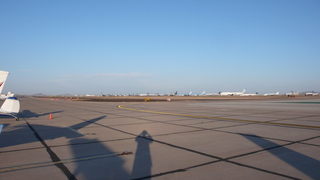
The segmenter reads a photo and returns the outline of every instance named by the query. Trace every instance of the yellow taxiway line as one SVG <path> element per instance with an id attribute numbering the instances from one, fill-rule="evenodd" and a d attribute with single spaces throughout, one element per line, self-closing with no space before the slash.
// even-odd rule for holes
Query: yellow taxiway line
<path id="1" fill-rule="evenodd" d="M 175 113 L 159 112 L 155 111 L 141 110 L 129 108 L 123 107 L 126 105 L 118 105 L 120 106 L 116 106 L 119 108 L 132 111 L 136 111 L 143 112 L 160 114 L 169 115 L 179 116 L 192 117 L 209 119 L 213 119 L 224 120 L 233 121 L 248 122 L 266 124 L 278 125 L 289 126 L 297 127 L 312 128 L 316 128 L 320 129 L 320 127 L 318 126 L 303 125 L 295 124 L 282 123 L 272 122 L 262 121 L 246 120 L 227 118 L 218 117 L 202 116 L 197 115 L 179 114 Z"/>

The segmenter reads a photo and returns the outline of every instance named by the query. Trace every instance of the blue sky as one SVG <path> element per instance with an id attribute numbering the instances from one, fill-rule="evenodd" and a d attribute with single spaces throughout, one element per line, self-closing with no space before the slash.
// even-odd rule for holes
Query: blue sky
<path id="1" fill-rule="evenodd" d="M 200 1 L 190 0 L 138 0 L 120 1 L 102 0 L 86 1 L 82 0 L 66 1 L 61 0 L 49 1 L 14 1 L 0 0 L 0 52 L 1 70 L 10 72 L 2 94 L 10 91 L 20 94 L 28 94 L 41 93 L 54 95 L 68 93 L 75 94 L 148 93 L 167 93 L 179 91 L 179 93 L 198 92 L 240 91 L 246 87 L 248 93 L 286 92 L 311 90 L 320 91 L 319 77 L 320 71 L 320 1 L 316 0 L 301 1 L 297 0 L 270 0 L 266 1 L 246 0 L 234 0 L 222 1 L 204 0 Z"/>

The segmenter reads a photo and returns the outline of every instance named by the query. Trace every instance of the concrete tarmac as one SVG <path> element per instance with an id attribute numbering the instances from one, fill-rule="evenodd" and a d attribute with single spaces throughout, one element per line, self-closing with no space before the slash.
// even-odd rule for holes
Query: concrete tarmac
<path id="1" fill-rule="evenodd" d="M 12 180 L 17 179 L 77 179 L 81 180 L 94 179 L 153 179 L 157 180 L 168 179 L 320 179 L 320 97 L 265 99 L 259 100 L 201 101 L 119 102 L 99 102 L 56 100 L 25 97 L 19 99 L 21 104 L 20 121 L 8 116 L 0 116 L 0 179 Z M 53 119 L 49 119 L 51 112 Z"/>

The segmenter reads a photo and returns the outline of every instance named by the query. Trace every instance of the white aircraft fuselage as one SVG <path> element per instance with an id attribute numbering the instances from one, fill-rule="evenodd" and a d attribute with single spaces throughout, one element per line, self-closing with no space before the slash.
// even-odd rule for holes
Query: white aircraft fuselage
<path id="1" fill-rule="evenodd" d="M 279 95 L 279 92 L 275 93 L 267 93 L 263 95 L 265 96 L 274 96 Z"/>
<path id="2" fill-rule="evenodd" d="M 243 93 L 245 94 L 240 94 L 240 96 L 254 96 L 258 95 L 258 92 L 254 93 L 256 94 L 247 94 Z"/>
<path id="3" fill-rule="evenodd" d="M 245 93 L 246 91 L 246 89 L 245 89 L 241 92 L 220 92 L 220 95 L 223 96 L 238 96 Z"/>

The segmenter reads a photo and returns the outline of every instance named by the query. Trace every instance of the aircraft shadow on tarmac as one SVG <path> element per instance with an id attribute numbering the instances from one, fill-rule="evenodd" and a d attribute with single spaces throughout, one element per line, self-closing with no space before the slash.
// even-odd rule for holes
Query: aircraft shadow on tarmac
<path id="1" fill-rule="evenodd" d="M 23 111 L 19 113 L 19 117 L 21 117 L 21 116 L 25 118 L 33 118 L 33 117 L 37 118 L 43 116 L 49 116 L 50 113 L 53 114 L 64 112 L 65 111 L 57 111 L 45 113 L 39 114 L 33 112 L 29 110 L 23 110 Z"/>
<path id="2" fill-rule="evenodd" d="M 293 167 L 299 171 L 313 179 L 320 179 L 319 169 L 320 165 L 320 161 L 290 149 L 282 146 L 258 136 L 254 135 L 243 135 L 244 137 L 263 148 L 264 149 L 275 156 Z"/>
<path id="3" fill-rule="evenodd" d="M 43 140 L 50 140 L 62 137 L 66 137 L 68 139 L 81 137 L 85 135 L 83 135 L 70 130 L 71 129 L 80 129 L 85 127 L 90 124 L 98 121 L 101 119 L 105 118 L 107 116 L 102 116 L 100 117 L 89 120 L 89 122 L 84 121 L 84 122 L 79 123 L 69 127 L 69 129 L 65 127 L 54 126 L 44 125 L 34 124 L 30 125 L 28 122 L 26 126 L 25 124 L 20 124 L 14 127 L 14 130 L 1 133 L 0 140 L 4 139 L 3 140 L 2 142 L 7 142 L 5 143 L 0 143 L 0 148 L 3 147 L 8 147 L 17 145 L 30 143 L 40 141 L 40 139 L 36 137 L 39 135 L 42 141 Z M 10 136 L 10 141 L 7 140 L 7 136 Z M 5 124 L 4 123 L 4 128 L 9 125 Z M 20 138 L 23 136 L 25 138 Z M 30 131 L 32 132 L 34 133 L 30 133 Z"/>
<path id="4" fill-rule="evenodd" d="M 25 118 L 36 118 L 44 116 L 48 116 L 49 118 L 50 113 L 53 114 L 64 112 L 65 111 L 57 111 L 45 113 L 39 114 L 33 112 L 29 110 L 24 110 L 21 112 L 19 112 L 17 116 L 20 118 L 22 117 Z M 1 118 L 7 118 L 12 116 L 9 115 L 1 114 L 0 117 Z"/>
<path id="5" fill-rule="evenodd" d="M 69 179 L 74 179 L 78 176 L 82 177 L 85 179 L 131 179 L 144 177 L 146 179 L 151 176 L 152 163 L 150 149 L 149 145 L 153 140 L 150 134 L 145 130 L 135 138 L 137 145 L 136 152 L 132 152 L 135 155 L 131 174 L 125 166 L 125 159 L 118 155 L 107 146 L 107 142 L 103 143 L 93 137 L 87 139 L 85 135 L 69 130 L 72 129 L 80 129 L 107 117 L 105 116 L 101 116 L 96 118 L 79 123 L 69 127 L 70 128 L 35 124 L 19 125 L 11 131 L 2 132 L 0 138 L 1 143 L 0 148 L 36 142 L 40 142 L 46 149 L 54 162 L 60 161 L 64 163 L 64 159 L 53 160 L 53 157 L 57 157 L 60 155 L 55 155 L 53 150 L 46 143 L 46 141 L 62 137 L 69 139 L 68 144 L 71 149 L 75 165 L 75 169 L 65 172 L 67 161 L 64 166 L 62 163 L 63 168 L 55 163 L 55 165 L 62 170 Z M 26 111 L 23 113 L 27 113 L 27 117 L 39 117 L 45 114 L 40 114 L 30 113 L 30 111 Z M 62 112 L 60 110 L 54 113 Z M 21 138 L 22 135 L 25 138 Z"/>

